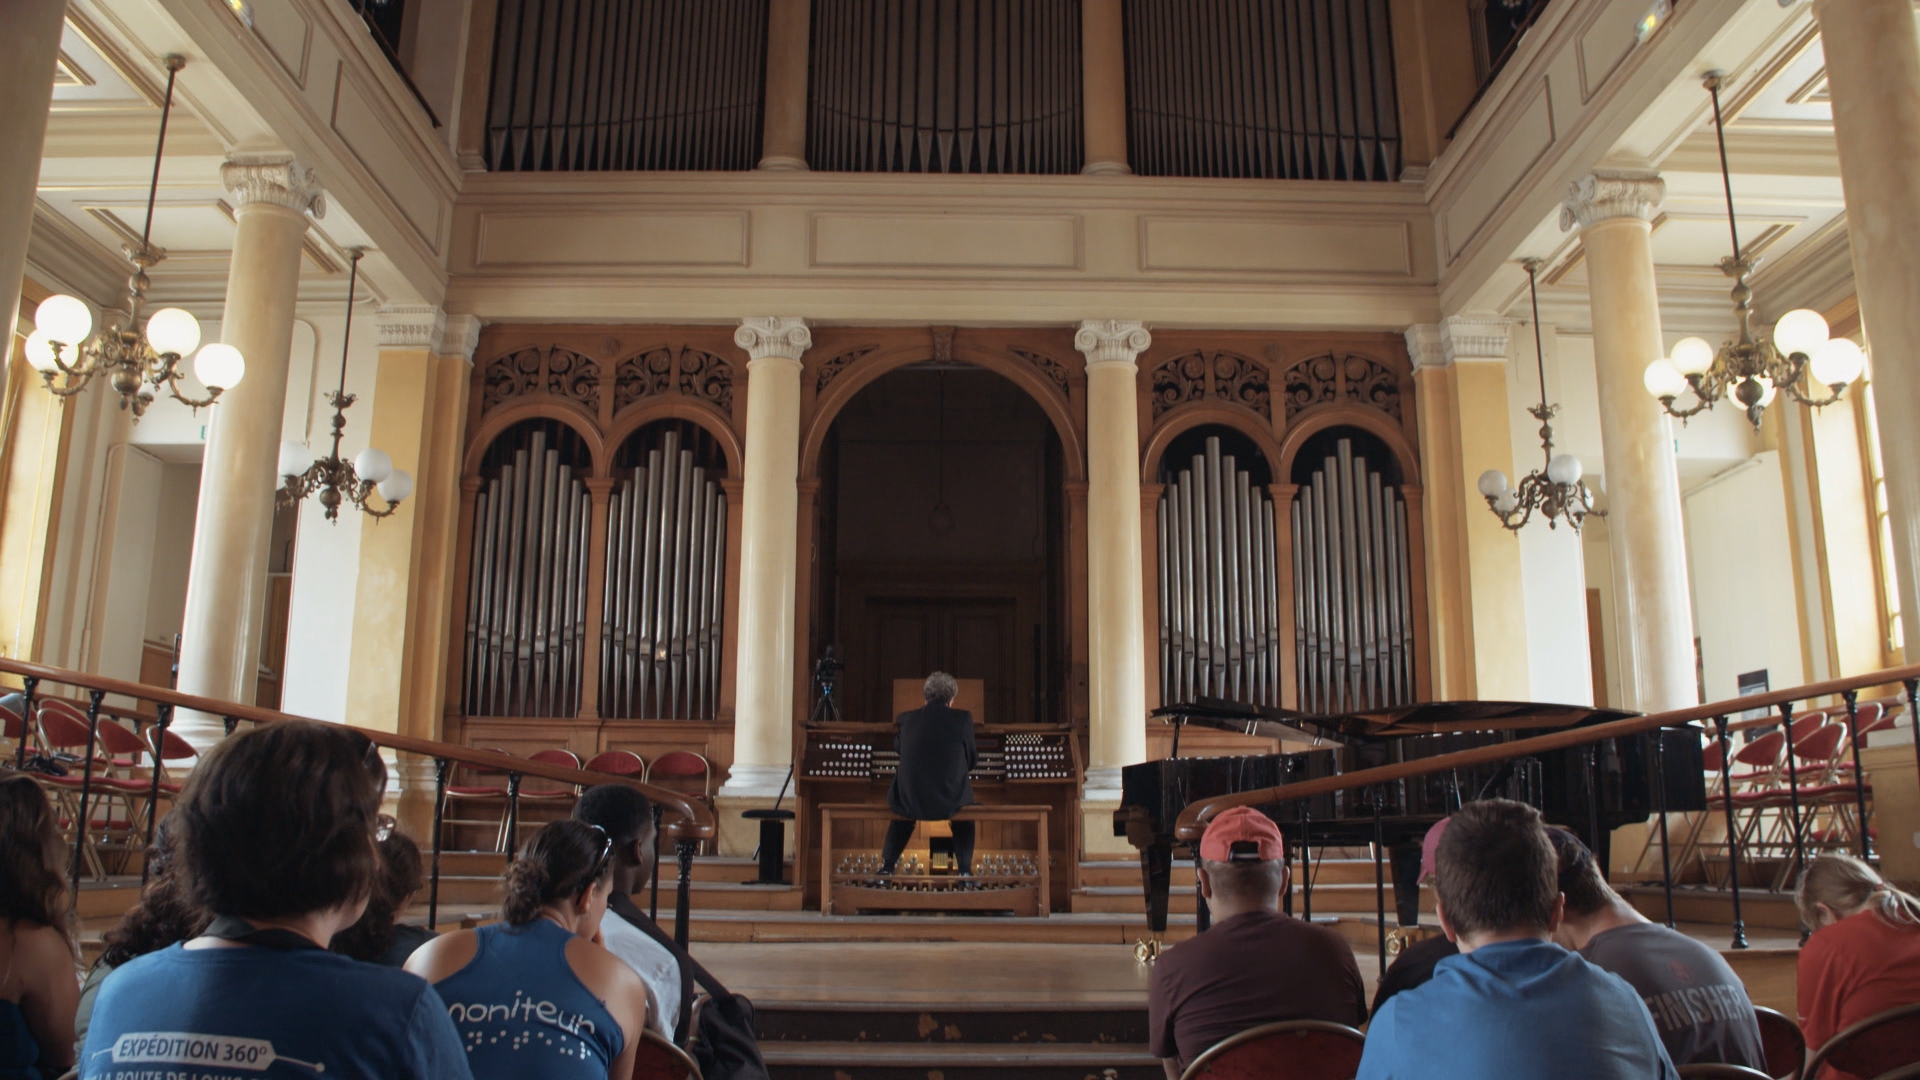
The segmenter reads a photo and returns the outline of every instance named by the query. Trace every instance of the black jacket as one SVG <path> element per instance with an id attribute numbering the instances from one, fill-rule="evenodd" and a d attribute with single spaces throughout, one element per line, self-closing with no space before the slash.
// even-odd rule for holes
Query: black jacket
<path id="1" fill-rule="evenodd" d="M 898 818 L 925 821 L 948 821 L 959 808 L 976 802 L 968 777 L 978 758 L 971 713 L 946 706 L 931 705 L 899 715 L 896 722 L 901 730 L 897 738 L 899 765 L 888 795 L 888 807 Z"/>

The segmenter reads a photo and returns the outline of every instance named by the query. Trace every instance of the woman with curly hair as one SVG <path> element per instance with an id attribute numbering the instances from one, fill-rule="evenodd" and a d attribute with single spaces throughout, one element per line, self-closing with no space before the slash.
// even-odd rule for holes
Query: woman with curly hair
<path id="1" fill-rule="evenodd" d="M 69 857 L 54 810 L 40 786 L 27 774 L 0 777 L 0 923 L 5 929 L 0 941 L 0 1080 L 37 1080 L 41 1074 L 54 1075 L 73 1063 L 73 1025 L 78 992 L 75 945 L 68 929 L 69 895 L 65 877 Z"/>
<path id="2" fill-rule="evenodd" d="M 448 934 L 422 946 L 408 962 L 405 969 L 434 983 L 465 1044 L 475 1080 L 629 1080 L 647 1017 L 647 992 L 637 973 L 595 941 L 612 890 L 613 840 L 600 826 L 564 819 L 545 825 L 510 865 L 504 877 L 503 922 Z"/>
<path id="3" fill-rule="evenodd" d="M 392 819 L 383 815 L 381 820 L 385 834 L 378 842 L 381 869 L 364 915 L 353 926 L 335 936 L 331 950 L 358 960 L 400 968 L 414 951 L 436 935 L 431 929 L 399 922 L 400 916 L 424 884 L 424 866 L 419 848 L 412 839 L 392 826 Z"/>
<path id="4" fill-rule="evenodd" d="M 178 874 L 170 817 L 161 820 L 154 841 L 146 853 L 147 879 L 138 902 L 103 939 L 104 949 L 82 983 L 75 1023 L 75 1053 L 84 1042 L 97 996 L 107 977 L 129 961 L 200 935 L 209 922 L 209 916 L 186 896 Z"/>
<path id="5" fill-rule="evenodd" d="M 374 833 L 387 771 L 370 739 L 337 724 L 283 720 L 226 739 L 205 755 L 190 776 L 171 816 L 180 876 L 188 898 L 212 917 L 200 936 L 127 962 L 101 986 L 84 1049 L 80 1075 L 87 1080 L 150 1075 L 196 1080 L 237 1076 L 264 1079 L 374 1077 L 384 1080 L 466 1080 L 470 1075 L 458 1034 L 429 986 L 404 974 L 327 952 L 333 936 L 360 919 L 378 870 Z"/>

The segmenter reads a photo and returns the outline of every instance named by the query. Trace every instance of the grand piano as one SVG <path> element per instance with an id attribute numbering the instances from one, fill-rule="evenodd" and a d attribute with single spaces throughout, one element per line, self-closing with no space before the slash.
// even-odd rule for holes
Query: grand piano
<path id="1" fill-rule="evenodd" d="M 1150 932 L 1157 941 L 1167 926 L 1175 821 L 1187 805 L 1225 795 L 1280 786 L 1627 718 L 1636 714 L 1584 706 L 1483 701 L 1416 704 L 1323 716 L 1203 697 L 1157 710 L 1154 716 L 1175 726 L 1172 758 L 1125 767 L 1114 832 L 1139 848 Z M 1390 865 L 1399 925 L 1417 925 L 1420 840 L 1432 825 L 1464 802 L 1490 797 L 1510 798 L 1537 806 L 1548 820 L 1584 837 L 1606 867 L 1611 830 L 1648 819 L 1662 804 L 1668 812 L 1698 812 L 1706 808 L 1701 742 L 1697 729 L 1665 728 L 1527 757 L 1262 806 L 1295 848 L 1380 844 Z M 1188 723 L 1309 746 L 1306 750 L 1269 755 L 1179 758 L 1179 729 Z M 1654 782 L 1664 773 L 1664 805 Z"/>

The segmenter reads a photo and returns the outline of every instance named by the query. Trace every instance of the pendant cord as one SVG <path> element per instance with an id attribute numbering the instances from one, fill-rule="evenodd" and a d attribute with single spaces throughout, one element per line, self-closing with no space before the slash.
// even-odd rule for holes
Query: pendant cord
<path id="1" fill-rule="evenodd" d="M 1708 86 L 1711 95 L 1719 157 L 1722 173 L 1729 228 L 1733 247 L 1733 259 L 1737 264 L 1742 258 L 1741 244 L 1738 232 L 1730 176 L 1730 170 L 1719 91 L 1721 80 L 1717 76 L 1709 79 Z"/>
<path id="2" fill-rule="evenodd" d="M 357 284 L 358 264 L 364 253 L 356 247 L 350 254 L 350 273 L 349 294 L 346 308 L 345 327 L 343 333 L 342 358 L 340 368 L 339 387 L 335 396 L 336 420 L 340 418 L 343 411 L 341 403 L 345 398 L 344 390 L 346 373 L 350 350 L 351 330 Z M 336 422 L 334 426 L 332 457 L 337 461 L 344 425 Z"/>
<path id="3" fill-rule="evenodd" d="M 1541 394 L 1541 407 L 1544 412 L 1547 406 L 1547 393 L 1544 374 L 1544 355 L 1536 279 L 1537 263 L 1530 260 L 1526 265 L 1529 281 L 1534 334 L 1536 341 L 1536 358 Z"/>
<path id="4" fill-rule="evenodd" d="M 156 147 L 145 222 L 141 239 L 142 255 L 150 246 L 150 238 L 162 160 L 178 68 L 173 65 L 169 57 L 168 75 Z"/>

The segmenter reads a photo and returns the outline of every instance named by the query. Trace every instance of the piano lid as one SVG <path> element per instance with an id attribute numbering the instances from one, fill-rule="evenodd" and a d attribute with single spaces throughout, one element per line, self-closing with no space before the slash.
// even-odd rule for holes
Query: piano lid
<path id="1" fill-rule="evenodd" d="M 1481 701 L 1419 703 L 1380 709 L 1324 715 L 1204 697 L 1195 702 L 1170 705 L 1155 710 L 1152 715 L 1171 722 L 1197 723 L 1214 728 L 1271 738 L 1288 738 L 1313 742 L 1477 731 L 1557 729 L 1628 718 L 1639 713 L 1588 706 L 1549 703 Z"/>

